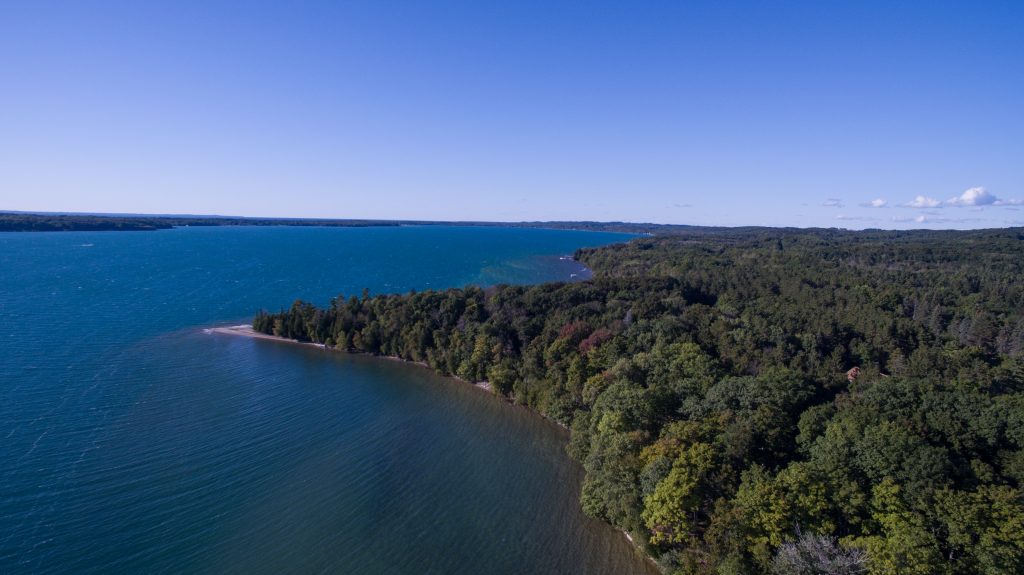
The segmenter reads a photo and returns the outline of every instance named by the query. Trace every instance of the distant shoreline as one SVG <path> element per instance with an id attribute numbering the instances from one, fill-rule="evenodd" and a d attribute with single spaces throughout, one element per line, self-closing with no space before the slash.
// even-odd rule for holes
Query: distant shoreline
<path id="1" fill-rule="evenodd" d="M 305 218 L 280 218 L 254 217 L 121 214 L 55 214 L 0 211 L 0 232 L 108 231 L 154 231 L 185 227 L 262 226 L 327 227 L 359 228 L 370 227 L 450 226 L 522 228 L 650 234 L 671 229 L 683 229 L 692 227 L 643 223 L 579 221 L 517 222 L 396 220 Z"/>
<path id="2" fill-rule="evenodd" d="M 261 333 L 254 330 L 251 325 L 244 324 L 232 326 L 222 326 L 203 329 L 205 333 L 237 336 L 312 347 L 322 350 L 357 355 L 363 355 L 416 365 L 424 368 L 431 369 L 427 363 L 403 359 L 397 356 L 378 355 L 342 350 L 335 347 L 329 347 L 324 344 L 309 342 Z M 493 393 L 493 389 L 490 383 L 486 381 L 476 382 L 470 382 L 456 376 L 449 376 L 454 379 L 467 383 L 479 389 Z"/>

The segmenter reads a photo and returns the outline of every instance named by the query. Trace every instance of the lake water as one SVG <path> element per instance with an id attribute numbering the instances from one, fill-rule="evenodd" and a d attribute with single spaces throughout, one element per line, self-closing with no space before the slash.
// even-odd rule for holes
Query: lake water
<path id="1" fill-rule="evenodd" d="M 399 362 L 202 332 L 204 327 L 247 322 L 258 308 L 280 309 L 299 297 L 322 305 L 335 295 L 408 291 L 455 286 L 564 280 L 581 271 L 576 263 L 558 258 L 578 248 L 622 241 L 625 235 L 546 230 L 455 227 L 347 228 L 225 227 L 142 232 L 0 233 L 0 573 L 652 573 L 651 568 L 614 529 L 584 517 L 578 509 L 580 470 L 564 453 L 565 433 L 536 415 L 503 402 L 478 389 Z"/>

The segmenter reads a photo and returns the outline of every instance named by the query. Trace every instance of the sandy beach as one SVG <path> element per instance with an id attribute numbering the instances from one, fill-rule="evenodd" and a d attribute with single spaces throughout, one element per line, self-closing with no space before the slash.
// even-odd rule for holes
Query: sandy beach
<path id="1" fill-rule="evenodd" d="M 326 345 L 309 342 L 304 342 L 297 340 L 256 332 L 251 325 L 238 325 L 234 326 L 224 326 L 204 329 L 205 333 L 224 334 L 242 336 L 257 339 L 262 339 L 275 341 L 316 347 L 322 349 L 326 349 Z"/>

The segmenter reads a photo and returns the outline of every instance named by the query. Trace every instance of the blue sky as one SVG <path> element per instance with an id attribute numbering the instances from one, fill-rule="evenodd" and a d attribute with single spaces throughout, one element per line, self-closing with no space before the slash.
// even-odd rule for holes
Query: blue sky
<path id="1" fill-rule="evenodd" d="M 690 224 L 910 228 L 1024 226 L 1024 2 L 479 2 L 73 2 L 5 1 L 0 7 L 0 209 L 23 210 L 418 219 L 542 220 L 618 220 Z"/>

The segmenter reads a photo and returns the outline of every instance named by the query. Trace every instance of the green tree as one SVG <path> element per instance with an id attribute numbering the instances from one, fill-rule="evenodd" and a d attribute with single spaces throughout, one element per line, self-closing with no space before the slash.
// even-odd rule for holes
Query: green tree
<path id="1" fill-rule="evenodd" d="M 705 493 L 702 485 L 708 473 L 712 470 L 714 462 L 714 448 L 708 443 L 695 443 L 681 452 L 674 462 L 668 474 L 656 487 L 653 493 L 644 498 L 643 521 L 652 534 L 650 540 L 653 544 L 668 543 L 681 543 L 694 536 L 698 526 L 700 507 L 704 501 Z"/>

